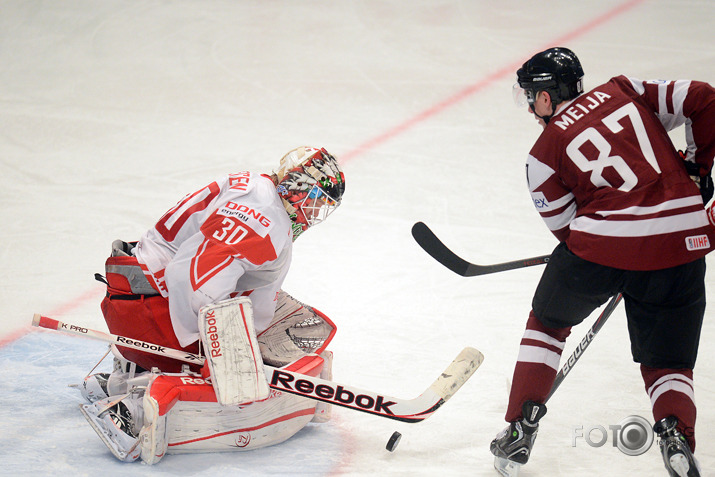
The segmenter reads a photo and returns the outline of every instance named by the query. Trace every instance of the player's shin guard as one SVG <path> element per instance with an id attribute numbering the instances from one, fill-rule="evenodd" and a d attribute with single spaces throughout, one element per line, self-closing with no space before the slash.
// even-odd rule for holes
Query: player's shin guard
<path id="1" fill-rule="evenodd" d="M 212 383 L 218 402 L 223 405 L 237 405 L 268 398 L 269 388 L 266 378 L 261 355 L 254 327 L 251 300 L 246 297 L 238 297 L 202 307 L 199 313 L 199 331 L 206 355 L 206 362 L 210 371 Z"/>
<path id="2" fill-rule="evenodd" d="M 695 443 L 694 430 L 696 418 L 696 409 L 694 393 L 693 371 L 689 369 L 660 369 L 641 365 L 641 371 L 647 392 L 651 400 L 654 420 L 658 422 L 670 416 L 674 416 L 677 420 L 677 428 L 681 435 L 685 437 L 691 450 L 695 451 Z"/>
<path id="3" fill-rule="evenodd" d="M 570 333 L 570 328 L 557 329 L 544 327 L 531 311 L 520 345 L 519 353 L 514 371 L 507 412 L 505 418 L 507 422 L 519 421 L 523 416 L 521 407 L 528 401 L 543 403 L 547 398 L 554 382 L 559 366 L 560 359 L 565 345 L 565 341 Z"/>

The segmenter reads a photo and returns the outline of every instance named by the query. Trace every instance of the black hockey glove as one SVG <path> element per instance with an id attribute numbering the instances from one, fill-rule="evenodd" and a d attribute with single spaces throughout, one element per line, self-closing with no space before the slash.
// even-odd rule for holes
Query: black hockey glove
<path id="1" fill-rule="evenodd" d="M 714 195 L 715 188 L 710 170 L 706 175 L 701 175 L 700 165 L 694 162 L 684 160 L 684 164 L 688 173 L 699 188 L 704 205 L 707 205 Z M 685 159 L 685 152 L 679 151 L 681 158 Z"/>
<path id="2" fill-rule="evenodd" d="M 709 173 L 705 176 L 700 176 L 700 190 L 703 201 L 705 205 L 711 200 L 714 194 L 715 190 L 711 173 Z"/>

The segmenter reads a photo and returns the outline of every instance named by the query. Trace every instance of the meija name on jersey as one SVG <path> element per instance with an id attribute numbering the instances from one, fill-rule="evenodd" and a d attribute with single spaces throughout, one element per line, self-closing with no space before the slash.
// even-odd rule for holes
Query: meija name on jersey
<path id="1" fill-rule="evenodd" d="M 270 381 L 270 386 L 294 394 L 306 396 L 311 396 L 315 399 L 330 403 L 338 403 L 368 412 L 392 416 L 396 415 L 389 408 L 397 403 L 393 401 L 386 401 L 384 396 L 377 395 L 374 398 L 365 394 L 356 394 L 347 390 L 341 385 L 332 386 L 326 382 L 316 385 L 311 381 L 303 379 L 296 379 L 294 375 L 277 370 L 275 370 Z"/>
<path id="2" fill-rule="evenodd" d="M 605 102 L 606 100 L 612 97 L 604 92 L 595 91 L 590 94 L 585 96 L 584 104 L 579 103 L 566 109 L 564 113 L 553 122 L 563 130 L 565 130 L 576 121 L 580 119 Z M 578 111 L 576 108 L 580 109 L 582 111 Z"/>

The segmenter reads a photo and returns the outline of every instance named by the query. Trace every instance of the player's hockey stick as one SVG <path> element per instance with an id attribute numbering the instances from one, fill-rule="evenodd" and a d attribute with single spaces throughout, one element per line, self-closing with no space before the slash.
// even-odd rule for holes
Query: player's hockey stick
<path id="1" fill-rule="evenodd" d="M 620 293 L 612 297 L 595 322 L 559 371 L 545 402 L 549 400 L 564 380 L 573 367 L 580 358 L 591 343 L 596 335 L 600 330 L 618 305 L 622 298 Z"/>
<path id="2" fill-rule="evenodd" d="M 441 241 L 431 230 L 427 225 L 422 222 L 416 222 L 412 228 L 412 234 L 417 243 L 430 255 L 444 266 L 461 276 L 468 277 L 488 274 L 515 269 L 544 264 L 548 262 L 550 255 L 545 255 L 496 264 L 486 265 L 480 265 L 468 262 L 457 255 L 444 245 Z"/>
<path id="3" fill-rule="evenodd" d="M 421 422 L 429 417 L 458 391 L 482 363 L 483 357 L 482 352 L 466 346 L 439 377 L 420 395 L 413 399 L 401 399 L 372 392 L 291 371 L 287 369 L 265 366 L 265 372 L 270 387 L 277 390 L 383 417 L 409 423 Z M 31 325 L 88 337 L 120 346 L 127 347 L 195 364 L 203 365 L 204 357 L 158 345 L 90 329 L 35 314 Z"/>

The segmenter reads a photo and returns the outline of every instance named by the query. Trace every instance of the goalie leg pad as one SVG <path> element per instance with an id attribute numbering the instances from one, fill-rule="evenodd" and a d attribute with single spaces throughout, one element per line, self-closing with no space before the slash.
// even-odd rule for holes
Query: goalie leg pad
<path id="1" fill-rule="evenodd" d="M 316 411 L 316 401 L 293 395 L 272 390 L 268 398 L 241 406 L 224 407 L 217 403 L 213 387 L 202 378 L 191 374 L 160 375 L 150 383 L 143 400 L 145 426 L 141 432 L 141 459 L 148 464 L 156 464 L 167 454 L 252 450 L 281 443 L 293 436 L 312 419 Z M 312 376 L 320 374 L 324 358 L 314 355 L 304 358 L 290 369 L 309 369 Z"/>
<path id="2" fill-rule="evenodd" d="M 268 398 L 270 391 L 265 374 L 263 363 L 254 327 L 251 300 L 247 297 L 238 297 L 202 307 L 199 313 L 199 332 L 205 349 L 206 359 L 211 375 L 211 380 L 218 402 L 224 406 L 244 404 Z"/>
<path id="3" fill-rule="evenodd" d="M 315 403 L 304 398 L 285 393 L 273 392 L 268 399 L 251 403 L 245 406 L 224 407 L 215 403 L 193 402 L 178 402 L 167 419 L 168 434 L 167 453 L 171 454 L 205 452 L 248 451 L 282 443 L 294 435 L 310 422 L 315 412 Z"/>

